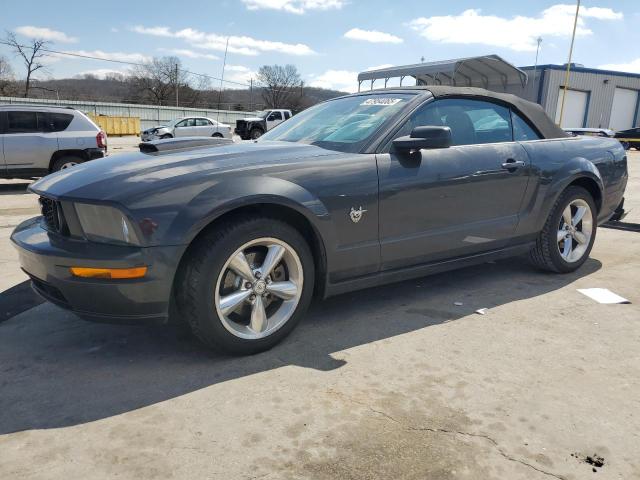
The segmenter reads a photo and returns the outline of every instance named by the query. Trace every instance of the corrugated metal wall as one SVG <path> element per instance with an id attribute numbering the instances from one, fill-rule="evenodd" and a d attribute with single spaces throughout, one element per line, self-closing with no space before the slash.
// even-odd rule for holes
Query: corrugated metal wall
<path id="1" fill-rule="evenodd" d="M 161 106 L 113 103 L 60 100 L 22 98 L 16 97 L 0 97 L 0 104 L 40 104 L 68 106 L 92 115 L 104 115 L 122 117 L 135 117 L 140 118 L 142 130 L 184 116 L 205 116 L 233 126 L 236 120 L 253 114 L 253 112 L 186 108 Z"/>
<path id="2" fill-rule="evenodd" d="M 586 127 L 593 128 L 609 128 L 614 94 L 616 87 L 626 88 L 640 91 L 640 78 L 622 75 L 614 75 L 603 73 L 572 71 L 570 75 L 569 88 L 589 92 Z M 560 88 L 564 83 L 565 72 L 561 70 L 547 69 L 545 73 L 542 100 L 542 104 L 549 116 L 553 119 L 555 115 L 558 102 L 560 98 Z M 636 115 L 636 127 L 640 122 L 640 116 Z"/>

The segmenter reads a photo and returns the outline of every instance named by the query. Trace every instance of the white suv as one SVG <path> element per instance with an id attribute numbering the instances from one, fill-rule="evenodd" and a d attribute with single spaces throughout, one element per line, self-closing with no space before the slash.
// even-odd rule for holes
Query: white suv
<path id="1" fill-rule="evenodd" d="M 72 108 L 24 105 L 0 105 L 0 178 L 29 178 L 43 176 L 55 171 L 61 170 L 86 161 L 104 157 L 107 150 L 107 138 L 104 132 L 84 114 Z"/>

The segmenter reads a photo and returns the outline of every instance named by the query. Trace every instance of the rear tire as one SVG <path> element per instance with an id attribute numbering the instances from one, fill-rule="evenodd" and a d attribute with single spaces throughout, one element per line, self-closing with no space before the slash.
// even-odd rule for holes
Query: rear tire
<path id="1" fill-rule="evenodd" d="M 268 350 L 285 338 L 294 328 L 306 311 L 311 301 L 314 284 L 314 261 L 308 244 L 297 230 L 280 220 L 261 217 L 251 217 L 218 226 L 200 236 L 190 248 L 176 280 L 177 304 L 181 317 L 188 322 L 194 335 L 208 347 L 234 354 L 246 355 Z M 273 247 L 280 256 L 273 255 L 274 261 L 270 270 L 267 259 Z M 232 266 L 238 258 L 244 259 L 244 270 Z"/>
<path id="2" fill-rule="evenodd" d="M 69 168 L 84 162 L 84 159 L 76 156 L 66 156 L 56 159 L 54 162 L 51 169 L 52 172 L 55 172 Z"/>
<path id="3" fill-rule="evenodd" d="M 556 201 L 546 222 L 536 241 L 536 245 L 530 252 L 530 258 L 533 264 L 541 269 L 558 273 L 568 273 L 577 270 L 588 258 L 596 237 L 597 225 L 597 210 L 593 198 L 589 192 L 582 187 L 572 186 L 564 191 Z M 570 224 L 566 223 L 569 218 Z"/>

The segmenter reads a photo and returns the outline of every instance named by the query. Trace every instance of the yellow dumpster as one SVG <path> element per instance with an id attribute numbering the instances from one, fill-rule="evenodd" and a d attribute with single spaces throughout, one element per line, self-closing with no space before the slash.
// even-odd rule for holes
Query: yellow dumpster
<path id="1" fill-rule="evenodd" d="M 89 114 L 88 116 L 108 135 L 120 136 L 127 135 L 139 135 L 140 131 L 140 117 L 120 117 L 101 115 L 97 115 Z"/>

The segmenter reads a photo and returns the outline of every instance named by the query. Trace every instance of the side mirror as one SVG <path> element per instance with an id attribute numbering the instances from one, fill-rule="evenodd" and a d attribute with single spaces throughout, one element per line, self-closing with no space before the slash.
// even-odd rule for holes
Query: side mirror
<path id="1" fill-rule="evenodd" d="M 403 151 L 408 151 L 424 149 L 434 149 L 449 148 L 452 144 L 452 139 L 450 127 L 440 126 L 421 126 L 413 129 L 410 135 L 397 138 L 393 141 L 393 145 L 396 150 Z"/>

